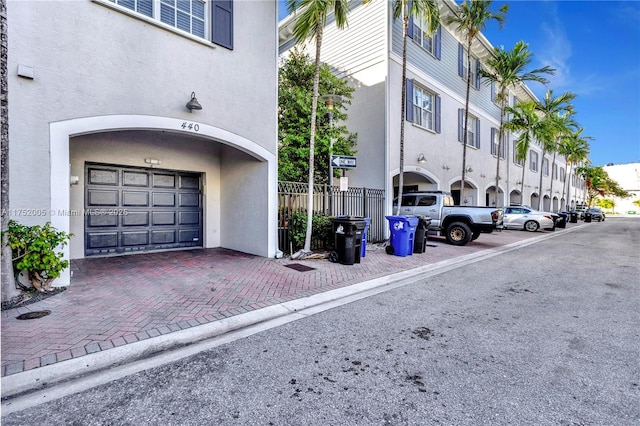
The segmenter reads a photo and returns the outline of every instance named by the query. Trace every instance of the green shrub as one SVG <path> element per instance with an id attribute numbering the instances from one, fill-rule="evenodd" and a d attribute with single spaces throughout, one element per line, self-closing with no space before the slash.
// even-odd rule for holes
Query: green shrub
<path id="1" fill-rule="evenodd" d="M 69 266 L 69 262 L 63 259 L 63 253 L 54 251 L 59 247 L 65 246 L 72 235 L 65 232 L 59 231 L 48 222 L 42 226 L 38 225 L 28 226 L 20 224 L 11 219 L 8 224 L 7 241 L 12 250 L 12 258 L 14 270 L 19 272 L 24 270 L 29 273 L 29 279 L 34 288 L 40 291 L 48 290 L 52 281 L 60 275 L 61 271 Z M 18 282 L 21 287 L 25 288 Z"/>
<path id="2" fill-rule="evenodd" d="M 314 215 L 312 219 L 312 230 L 311 247 L 318 249 L 327 249 L 333 247 L 333 234 L 332 230 L 331 217 L 320 215 Z M 292 212 L 289 224 L 289 237 L 292 242 L 294 252 L 303 248 L 306 236 L 307 216 L 306 211 L 302 210 Z"/>

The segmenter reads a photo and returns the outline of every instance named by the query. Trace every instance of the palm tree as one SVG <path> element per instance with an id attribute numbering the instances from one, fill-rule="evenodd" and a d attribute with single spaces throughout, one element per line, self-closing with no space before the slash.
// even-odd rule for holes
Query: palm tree
<path id="1" fill-rule="evenodd" d="M 592 136 L 581 136 L 584 130 L 583 126 L 562 139 L 559 146 L 559 153 L 565 157 L 568 166 L 567 173 L 565 173 L 563 185 L 563 199 L 565 196 L 565 188 L 567 197 L 570 201 L 571 195 L 569 185 L 570 181 L 567 181 L 567 176 L 571 176 L 571 169 L 573 165 L 582 162 L 588 157 L 589 151 L 589 147 L 588 140 L 593 140 Z"/>
<path id="2" fill-rule="evenodd" d="M 461 200 L 464 196 L 464 191 L 466 172 L 467 137 L 471 81 L 472 77 L 471 72 L 472 66 L 471 48 L 474 40 L 484 29 L 489 20 L 493 20 L 497 21 L 501 29 L 506 18 L 506 14 L 508 10 L 508 4 L 503 4 L 497 12 L 490 11 L 492 0 L 465 0 L 460 5 L 455 15 L 447 17 L 445 23 L 448 25 L 455 24 L 457 31 L 463 34 L 466 44 L 466 56 L 467 62 L 465 107 L 464 111 L 463 134 L 462 173 L 461 182 Z"/>
<path id="3" fill-rule="evenodd" d="M 528 101 L 516 104 L 514 107 L 507 106 L 504 111 L 511 116 L 510 121 L 504 123 L 504 128 L 509 131 L 516 132 L 521 132 L 520 136 L 516 139 L 516 159 L 523 162 L 520 193 L 521 193 L 521 204 L 524 204 L 524 187 L 527 156 L 532 142 L 543 137 L 544 127 L 536 109 L 537 101 Z"/>
<path id="4" fill-rule="evenodd" d="M 319 93 L 320 56 L 323 37 L 323 31 L 329 14 L 333 13 L 336 25 L 339 29 L 343 29 L 347 23 L 347 15 L 349 10 L 347 0 L 288 0 L 288 13 L 296 13 L 300 10 L 294 25 L 292 33 L 297 43 L 309 39 L 315 39 L 316 44 L 312 102 L 310 139 L 309 146 L 309 169 L 308 188 L 307 221 L 306 233 L 303 253 L 311 253 L 311 244 L 313 209 L 314 165 L 315 143 L 317 108 Z"/>
<path id="5" fill-rule="evenodd" d="M 546 152 L 554 152 L 553 162 L 555 162 L 555 155 L 557 151 L 560 140 L 570 133 L 572 127 L 576 127 L 576 124 L 572 117 L 574 110 L 570 103 L 575 97 L 575 93 L 567 92 L 557 97 L 553 98 L 553 90 L 548 90 L 543 101 L 538 104 L 538 109 L 543 115 L 543 120 L 547 128 L 547 130 L 539 141 L 542 148 L 542 155 L 540 163 L 541 167 L 539 185 L 540 196 L 538 198 L 538 204 L 537 208 L 540 209 L 540 205 L 543 195 L 543 172 L 542 167 Z M 551 191 L 553 184 L 553 176 L 551 176 Z"/>
<path id="6" fill-rule="evenodd" d="M 438 4 L 436 0 L 394 0 L 393 7 L 393 15 L 394 19 L 402 19 L 403 25 L 403 47 L 402 70 L 401 112 L 400 139 L 400 153 L 399 184 L 398 201 L 395 214 L 400 216 L 400 210 L 403 191 L 404 157 L 404 134 L 406 111 L 406 79 L 407 57 L 407 43 L 409 23 L 410 18 L 416 17 L 426 22 L 425 35 L 429 36 L 435 34 L 439 26 L 440 18 Z"/>
<path id="7" fill-rule="evenodd" d="M 1 102 L 0 110 L 1 120 L 1 207 L 1 227 L 2 231 L 8 230 L 9 214 L 9 141 L 8 114 L 8 80 L 7 61 L 8 43 L 7 34 L 8 30 L 7 25 L 7 21 L 6 0 L 0 0 L 1 57 L 1 94 L 0 98 Z M 7 236 L 3 232 L 2 241 L 2 254 L 1 258 L 2 268 L 1 276 L 2 288 L 2 299 L 7 300 L 19 294 L 15 287 L 12 259 L 12 251 L 7 242 Z"/>
<path id="8" fill-rule="evenodd" d="M 505 110 L 508 101 L 509 89 L 514 89 L 524 82 L 533 81 L 548 84 L 548 80 L 539 74 L 548 74 L 553 75 L 556 70 L 547 66 L 527 72 L 525 70 L 531 61 L 533 55 L 528 49 L 528 45 L 522 41 L 518 41 L 510 52 L 501 47 L 494 48 L 493 57 L 487 61 L 487 65 L 491 68 L 491 71 L 480 69 L 480 74 L 484 78 L 486 83 L 494 83 L 497 88 L 497 93 L 496 97 L 500 106 L 500 122 L 497 151 L 497 158 L 494 202 L 496 206 L 499 206 L 498 199 L 498 192 L 500 176 L 500 153 L 502 149 L 504 126 L 504 120 Z"/>

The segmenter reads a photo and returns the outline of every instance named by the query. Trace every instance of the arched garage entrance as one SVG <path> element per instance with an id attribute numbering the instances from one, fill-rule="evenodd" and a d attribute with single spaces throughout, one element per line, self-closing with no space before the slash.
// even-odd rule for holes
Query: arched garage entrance
<path id="1" fill-rule="evenodd" d="M 50 124 L 51 176 L 51 223 L 59 229 L 76 234 L 64 251 L 65 259 L 85 257 L 85 198 L 89 195 L 85 187 L 89 164 L 105 164 L 118 171 L 118 186 L 122 183 L 123 171 L 138 172 L 133 182 L 144 174 L 152 180 L 156 169 L 166 171 L 164 178 L 173 173 L 173 181 L 189 180 L 191 188 L 195 180 L 201 179 L 202 213 L 202 242 L 197 243 L 205 247 L 223 247 L 267 257 L 275 256 L 277 247 L 276 232 L 277 223 L 276 170 L 276 156 L 256 143 L 222 129 L 204 124 L 183 128 L 184 120 L 164 117 L 116 115 L 69 120 Z M 69 273 L 66 269 L 66 275 L 56 281 L 55 285 L 69 285 Z M 71 175 L 80 177 L 78 185 L 68 186 Z M 189 198 L 175 191 L 175 200 Z M 99 181 L 93 181 L 87 187 L 100 185 Z M 148 196 L 152 196 L 152 191 L 140 190 L 137 195 L 146 191 Z M 105 188 L 112 185 L 107 180 Z M 117 194 L 122 201 L 123 193 Z M 83 212 L 75 217 L 74 212 Z"/>

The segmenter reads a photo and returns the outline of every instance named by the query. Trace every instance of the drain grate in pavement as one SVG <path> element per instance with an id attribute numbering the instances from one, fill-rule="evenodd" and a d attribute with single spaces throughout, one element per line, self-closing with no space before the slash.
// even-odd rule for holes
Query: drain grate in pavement
<path id="1" fill-rule="evenodd" d="M 44 310 L 42 311 L 34 311 L 19 315 L 19 316 L 15 318 L 19 320 L 24 320 L 35 319 L 43 317 L 48 315 L 52 312 L 48 310 Z"/>
<path id="2" fill-rule="evenodd" d="M 300 272 L 304 272 L 313 270 L 317 269 L 305 265 L 294 263 L 285 265 L 283 265 L 289 268 L 293 269 Z"/>

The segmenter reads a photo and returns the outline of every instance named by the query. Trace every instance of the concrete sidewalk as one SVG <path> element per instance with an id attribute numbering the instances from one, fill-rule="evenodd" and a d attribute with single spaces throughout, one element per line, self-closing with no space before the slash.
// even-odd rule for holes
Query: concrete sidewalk
<path id="1" fill-rule="evenodd" d="M 541 232 L 506 231 L 483 235 L 465 247 L 450 246 L 441 238 L 429 238 L 426 252 L 405 257 L 388 256 L 381 246 L 368 244 L 366 256 L 357 265 L 344 265 L 323 259 L 306 260 L 268 259 L 222 249 L 207 249 L 76 260 L 72 262 L 72 284 L 65 292 L 37 303 L 2 312 L 2 396 L 6 397 L 33 390 L 75 376 L 147 356 L 181 345 L 186 345 L 315 306 L 434 271 L 450 270 L 478 259 L 493 255 L 544 239 L 562 235 L 585 225 L 568 224 L 567 229 Z M 44 310 L 52 311 L 49 315 L 33 320 L 16 320 L 19 314 Z M 307 266 L 305 271 L 291 269 L 291 264 Z"/>

